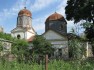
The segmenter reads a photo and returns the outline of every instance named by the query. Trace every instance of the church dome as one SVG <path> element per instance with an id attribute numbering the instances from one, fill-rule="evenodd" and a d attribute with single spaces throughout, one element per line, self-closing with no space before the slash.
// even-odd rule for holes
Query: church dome
<path id="1" fill-rule="evenodd" d="M 20 10 L 20 13 L 19 11 L 18 16 L 23 16 L 23 15 L 31 17 L 31 15 L 32 15 L 30 11 L 26 9 L 26 6 L 24 9 Z"/>
<path id="2" fill-rule="evenodd" d="M 46 22 L 53 20 L 63 20 L 64 18 L 60 13 L 59 15 L 56 11 L 55 13 L 49 16 L 46 20 Z"/>

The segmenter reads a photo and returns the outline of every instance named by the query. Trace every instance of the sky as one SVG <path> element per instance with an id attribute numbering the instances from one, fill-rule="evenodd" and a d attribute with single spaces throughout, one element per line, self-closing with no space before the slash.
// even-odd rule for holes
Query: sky
<path id="1" fill-rule="evenodd" d="M 26 6 L 27 9 L 31 11 L 32 15 L 32 26 L 37 33 L 38 34 L 43 34 L 45 30 L 45 22 L 47 18 L 48 17 L 52 14 L 56 12 L 64 16 L 65 20 L 66 19 L 65 10 L 65 8 L 67 4 L 67 0 L 0 0 L 0 27 L 1 25 L 4 29 L 4 32 L 9 33 L 11 33 L 11 30 L 15 28 L 17 23 L 17 20 L 18 12 L 24 8 Z M 81 28 L 79 24 L 74 25 L 73 21 L 70 21 L 66 20 L 67 22 L 67 32 L 70 32 L 72 28 L 79 29 L 80 29 L 80 32 L 83 32 L 83 28 L 81 31 Z"/>

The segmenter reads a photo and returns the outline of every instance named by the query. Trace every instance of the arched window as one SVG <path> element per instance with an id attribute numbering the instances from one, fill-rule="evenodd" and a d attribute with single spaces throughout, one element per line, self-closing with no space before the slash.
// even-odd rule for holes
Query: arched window
<path id="1" fill-rule="evenodd" d="M 19 39 L 22 37 L 18 34 L 17 37 Z"/>

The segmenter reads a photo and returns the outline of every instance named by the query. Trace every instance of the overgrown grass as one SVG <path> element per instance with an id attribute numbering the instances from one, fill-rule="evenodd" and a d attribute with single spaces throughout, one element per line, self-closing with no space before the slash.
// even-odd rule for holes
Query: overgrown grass
<path id="1" fill-rule="evenodd" d="M 59 61 L 55 60 L 51 60 L 48 65 L 48 70 L 94 70 L 93 66 L 94 68 L 94 60 L 90 61 L 91 60 L 85 61 L 87 60 L 83 61 L 76 61 L 78 60 L 74 61 L 69 61 L 57 60 Z M 7 62 L 0 62 L 0 70 L 45 70 L 45 65 L 44 64 L 40 64 L 40 65 L 36 63 L 31 64 L 19 63 L 15 61 L 11 62 L 5 61 Z"/>

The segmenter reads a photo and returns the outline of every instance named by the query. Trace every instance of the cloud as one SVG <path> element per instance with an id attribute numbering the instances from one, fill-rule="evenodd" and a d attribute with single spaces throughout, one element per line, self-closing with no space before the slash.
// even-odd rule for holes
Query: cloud
<path id="1" fill-rule="evenodd" d="M 60 12 L 58 13 L 63 14 L 64 17 L 66 17 L 65 14 L 65 8 L 67 1 L 68 0 L 62 0 L 58 6 L 57 7 L 57 12 Z"/>
<path id="2" fill-rule="evenodd" d="M 65 17 L 66 17 L 65 12 L 65 8 L 67 0 L 35 0 L 33 4 L 31 1 L 32 0 L 27 0 L 26 5 L 28 8 L 29 9 L 33 11 L 31 12 L 39 11 L 47 7 L 48 7 L 53 4 L 57 4 L 57 2 L 60 3 L 56 8 L 56 12 L 60 13 L 61 14 Z M 16 15 L 18 14 L 19 10 L 20 10 L 24 7 L 25 3 L 24 5 L 25 1 L 26 0 L 17 0 L 17 2 L 9 9 L 3 9 L 3 12 L 0 12 L 0 17 L 4 18 L 2 19 L 0 19 L 0 24 L 1 23 L 3 23 L 1 21 L 4 21 L 6 19 L 11 17 L 11 18 Z M 54 10 L 52 11 L 49 10 L 49 13 L 43 15 L 36 18 L 36 16 L 32 21 L 33 28 L 35 29 L 36 33 L 37 32 L 41 31 L 42 34 L 45 30 L 45 22 L 46 18 L 54 12 Z M 75 27 L 75 24 L 74 26 L 73 21 L 67 21 L 68 24 L 67 27 L 69 33 L 71 29 Z"/>
<path id="3" fill-rule="evenodd" d="M 32 24 L 36 32 L 37 31 L 44 30 L 45 26 L 44 27 L 44 22 L 45 18 L 44 18 L 40 17 L 42 18 L 37 18 L 32 20 L 32 23 L 34 24 Z"/>
<path id="4" fill-rule="evenodd" d="M 36 32 L 38 32 L 40 34 L 44 32 L 45 30 L 45 22 L 46 18 L 50 15 L 49 14 L 45 14 L 47 15 L 44 15 L 44 17 L 40 17 L 33 19 L 32 20 L 32 25 Z"/>
<path id="5" fill-rule="evenodd" d="M 32 20 L 32 25 L 36 32 L 39 32 L 37 33 L 42 34 L 45 30 L 45 22 L 49 15 L 50 16 L 53 12 L 54 11 L 50 12 L 47 14 L 46 14 L 43 16 L 33 19 Z"/>
<path id="6" fill-rule="evenodd" d="M 27 7 L 33 11 L 37 11 L 42 9 L 48 6 L 53 3 L 60 1 L 61 0 L 35 0 L 34 4 L 32 4 L 31 0 L 27 0 L 27 1 L 25 0 L 17 0 L 17 1 L 11 8 L 7 9 L 6 8 L 1 11 L 3 12 L 0 12 L 0 17 L 3 17 L 5 19 L 0 19 L 0 21 L 4 21 L 6 19 L 14 16 L 17 15 L 17 14 L 19 11 L 20 10 L 25 6 L 25 1 L 26 1 L 26 6 L 30 6 L 29 7 Z"/>
<path id="7" fill-rule="evenodd" d="M 17 0 L 17 1 L 11 8 L 3 9 L 1 13 L 0 11 L 0 17 L 4 18 L 2 19 L 0 19 L 0 24 L 2 24 L 2 21 L 7 20 L 7 18 L 11 18 L 17 15 L 19 11 L 20 10 L 24 7 L 25 3 L 24 5 L 25 1 L 26 0 Z M 34 4 L 31 3 L 31 0 L 27 0 L 26 5 L 27 6 L 29 6 L 29 9 L 32 9 L 32 11 L 38 11 L 49 6 L 50 5 L 59 1 L 62 1 L 60 0 L 35 0 Z M 45 28 L 45 27 L 44 23 L 48 15 L 49 17 L 50 14 L 51 13 L 47 14 L 45 14 L 47 15 L 43 17 L 39 17 L 33 20 L 34 25 L 33 23 L 33 25 L 35 29 L 37 32 L 42 30 L 42 32 Z"/>
<path id="8" fill-rule="evenodd" d="M 0 21 L 4 21 L 6 19 L 11 17 L 15 15 L 17 15 L 18 11 L 24 7 L 23 1 L 24 2 L 23 0 L 19 0 L 9 9 L 3 9 L 1 13 L 0 11 L 0 17 L 4 18 L 2 19 L 0 19 Z"/>
<path id="9" fill-rule="evenodd" d="M 31 5 L 30 9 L 33 11 L 37 11 L 47 7 L 50 5 L 59 1 L 62 1 L 60 0 L 35 0 L 35 3 L 32 5 Z"/>
<path id="10" fill-rule="evenodd" d="M 45 30 L 45 21 L 47 17 L 51 15 L 54 11 L 51 12 L 49 12 L 49 13 L 44 16 L 46 17 L 42 17 L 42 16 L 35 19 L 33 19 L 33 26 L 35 30 L 35 31 L 39 32 L 40 30 L 42 34 Z M 65 17 L 66 17 L 65 12 L 65 8 L 67 0 L 62 0 L 64 1 L 59 0 L 62 2 L 57 6 L 57 12 L 61 14 Z M 72 28 L 76 27 L 75 26 L 73 22 L 74 21 L 67 21 L 68 25 L 67 23 L 67 30 L 68 28 L 67 32 L 70 32 Z M 41 8 L 46 7 L 42 5 Z M 39 0 L 39 1 L 40 1 L 41 0 Z M 45 3 L 44 2 L 44 4 L 45 4 Z"/>
<path id="11" fill-rule="evenodd" d="M 85 29 L 81 26 L 81 23 L 83 23 L 83 21 L 78 22 L 80 23 L 74 24 L 74 21 L 67 21 L 67 31 L 68 33 L 71 32 L 72 29 L 74 29 L 76 34 L 78 34 L 78 35 L 84 32 Z"/>
<path id="12" fill-rule="evenodd" d="M 72 28 L 74 29 L 75 28 L 74 21 L 67 21 L 67 32 L 69 32 L 73 29 Z"/>

